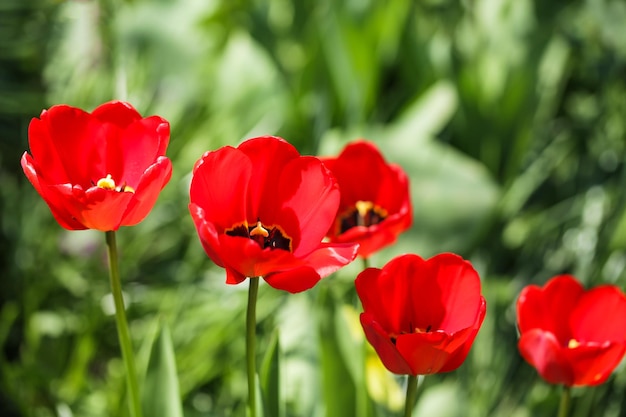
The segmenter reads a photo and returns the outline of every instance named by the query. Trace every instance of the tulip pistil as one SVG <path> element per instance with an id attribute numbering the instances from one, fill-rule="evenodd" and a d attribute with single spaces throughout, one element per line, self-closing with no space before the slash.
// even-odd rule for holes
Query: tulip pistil
<path id="1" fill-rule="evenodd" d="M 98 180 L 96 184 L 97 187 L 107 190 L 113 190 L 119 192 L 128 192 L 135 193 L 135 189 L 125 184 L 117 186 L 115 182 L 112 178 L 110 174 L 107 174 L 107 176 Z"/>
<path id="2" fill-rule="evenodd" d="M 266 226 L 258 219 L 254 226 L 248 226 L 247 223 L 238 225 L 226 230 L 226 234 L 230 236 L 246 237 L 256 242 L 261 248 L 278 249 L 292 251 L 292 239 L 278 226 L 274 225 L 270 226 Z"/>
<path id="3" fill-rule="evenodd" d="M 355 203 L 355 205 L 344 211 L 344 213 L 338 217 L 336 224 L 338 234 L 341 234 L 354 227 L 360 226 L 367 227 L 378 224 L 384 220 L 388 215 L 387 210 L 377 205 L 370 201 L 364 201 L 360 200 Z"/>

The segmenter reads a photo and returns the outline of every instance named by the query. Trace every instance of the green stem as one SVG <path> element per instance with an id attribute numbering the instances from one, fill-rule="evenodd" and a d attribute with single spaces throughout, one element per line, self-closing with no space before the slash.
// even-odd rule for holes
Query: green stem
<path id="1" fill-rule="evenodd" d="M 363 269 L 365 269 L 369 268 L 370 265 L 369 258 L 362 258 Z"/>
<path id="2" fill-rule="evenodd" d="M 558 413 L 558 417 L 566 417 L 568 416 L 571 399 L 571 388 L 567 386 L 563 386 L 563 390 L 562 390 Z"/>
<path id="3" fill-rule="evenodd" d="M 408 375 L 405 406 L 404 417 L 411 417 L 412 411 L 416 401 L 417 397 L 417 387 L 418 377 L 416 376 Z"/>
<path id="4" fill-rule="evenodd" d="M 127 385 L 130 401 L 129 406 L 132 417 L 142 417 L 140 402 L 139 390 L 130 334 L 126 317 L 119 272 L 116 240 L 115 231 L 108 231 L 106 234 L 106 240 L 108 251 L 110 283 L 115 306 L 115 312 L 118 335 L 123 359 L 125 365 Z"/>
<path id="5" fill-rule="evenodd" d="M 256 417 L 257 413 L 256 402 L 256 366 L 255 362 L 256 328 L 256 304 L 258 291 L 259 281 L 258 277 L 249 278 L 250 283 L 249 287 L 247 313 L 246 318 L 246 355 L 247 363 L 248 385 L 248 395 L 249 417 Z"/>

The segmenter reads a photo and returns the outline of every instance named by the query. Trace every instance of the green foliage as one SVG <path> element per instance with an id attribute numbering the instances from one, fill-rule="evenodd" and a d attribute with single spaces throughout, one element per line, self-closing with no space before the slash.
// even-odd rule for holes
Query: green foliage
<path id="1" fill-rule="evenodd" d="M 144 415 L 156 417 L 182 417 L 183 415 L 174 353 L 169 329 L 167 325 L 162 323 L 152 345 L 150 357 L 143 384 L 142 397 L 142 409 Z"/>
<path id="2" fill-rule="evenodd" d="M 533 2 L 529 0 L 421 1 L 160 0 L 106 1 L 3 0 L 0 6 L 0 184 L 0 416 L 127 416 L 124 379 L 107 281 L 104 236 L 93 232 L 69 232 L 60 228 L 19 169 L 19 158 L 27 148 L 27 122 L 51 104 L 64 103 L 90 109 L 112 98 L 126 98 L 144 114 L 158 114 L 171 121 L 172 137 L 168 153 L 175 167 L 172 179 L 145 222 L 118 232 L 123 284 L 137 358 L 151 376 L 161 368 L 178 381 L 185 417 L 244 416 L 247 396 L 244 356 L 245 287 L 225 286 L 223 270 L 214 266 L 202 251 L 187 209 L 189 176 L 194 163 L 205 151 L 261 134 L 282 135 L 306 154 L 332 155 L 358 136 L 375 141 L 389 161 L 403 165 L 410 177 L 415 219 L 413 227 L 393 246 L 372 257 L 372 266 L 381 266 L 398 253 L 412 252 L 425 256 L 452 250 L 471 260 L 480 272 L 489 312 L 466 363 L 455 373 L 425 378 L 414 415 L 461 416 L 553 416 L 557 411 L 559 390 L 544 383 L 517 354 L 514 303 L 522 285 L 543 282 L 556 273 L 571 272 L 589 286 L 607 282 L 626 287 L 626 195 L 624 191 L 626 115 L 626 7 L 618 0 Z M 304 294 L 286 295 L 261 285 L 258 304 L 259 358 L 267 357 L 259 379 L 268 416 L 397 416 L 403 382 L 384 371 L 360 338 L 353 281 L 362 268 L 357 261 Z M 625 414 L 626 373 L 622 367 L 606 384 L 593 389 L 574 389 L 572 417 Z M 151 345 L 156 319 L 163 317 L 171 326 L 172 355 L 165 332 Z"/>
<path id="3" fill-rule="evenodd" d="M 280 382 L 280 356 L 278 332 L 277 331 L 272 334 L 265 356 L 261 365 L 260 377 L 261 383 L 261 390 L 263 394 L 263 401 L 265 408 L 265 415 L 281 417 Z"/>

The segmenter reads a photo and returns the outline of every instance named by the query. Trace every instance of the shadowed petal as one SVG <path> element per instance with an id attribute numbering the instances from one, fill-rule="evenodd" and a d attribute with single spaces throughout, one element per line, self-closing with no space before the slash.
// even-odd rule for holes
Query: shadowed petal
<path id="1" fill-rule="evenodd" d="M 153 207 L 158 197 L 160 192 L 170 180 L 172 172 L 172 165 L 170 160 L 165 157 L 159 157 L 156 163 L 148 168 L 143 174 L 132 199 L 125 212 L 123 218 L 122 226 L 131 226 L 140 222 L 146 217 Z"/>
<path id="2" fill-rule="evenodd" d="M 412 374 L 412 370 L 409 364 L 399 352 L 384 330 L 372 314 L 365 312 L 360 315 L 360 319 L 364 332 L 369 343 L 373 346 L 385 367 L 390 371 L 397 374 Z"/>
<path id="3" fill-rule="evenodd" d="M 265 277 L 266 282 L 271 286 L 277 289 L 286 291 L 292 293 L 302 292 L 311 288 L 321 279 L 320 275 L 312 268 L 308 266 L 304 266 L 293 269 L 290 269 L 283 271 L 272 273 Z"/>
<path id="4" fill-rule="evenodd" d="M 191 203 L 195 204 L 203 208 L 205 221 L 213 222 L 219 232 L 245 222 L 247 218 L 246 209 L 247 192 L 253 168 L 251 161 L 243 152 L 231 147 L 224 147 L 217 151 L 206 153 L 196 165 L 191 183 L 190 194 Z"/>
<path id="5" fill-rule="evenodd" d="M 281 138 L 269 136 L 255 138 L 249 139 L 240 144 L 237 149 L 238 149 L 250 158 L 251 165 L 253 168 L 254 175 L 251 175 L 248 187 L 248 206 L 249 214 L 255 218 L 260 216 L 259 211 L 263 205 L 273 201 L 280 201 L 277 196 L 278 190 L 277 185 L 281 180 L 283 168 L 292 160 L 301 157 L 295 147 Z M 265 209 L 265 214 L 269 211 Z"/>
<path id="6" fill-rule="evenodd" d="M 626 346 L 622 343 L 612 343 L 608 342 L 601 345 L 597 344 L 581 345 L 575 348 L 567 349 L 563 349 L 562 354 L 573 370 L 574 378 L 570 385 L 577 386 L 581 386 L 585 385 L 592 386 L 598 385 L 604 383 L 621 361 L 626 351 Z"/>
<path id="7" fill-rule="evenodd" d="M 217 231 L 212 223 L 205 220 L 205 214 L 203 209 L 199 206 L 193 203 L 189 204 L 189 209 L 198 234 L 204 249 L 208 256 L 220 267 L 224 267 L 224 263 L 219 255 L 220 251 L 220 244 Z"/>
<path id="8" fill-rule="evenodd" d="M 570 331 L 569 320 L 570 315 L 578 301 L 584 292 L 582 285 L 570 275 L 561 275 L 550 280 L 543 288 L 532 285 L 525 287 L 518 298 L 517 308 L 518 325 L 521 333 L 534 328 L 540 328 L 554 334 L 561 343 L 566 344 L 572 336 Z"/>
<path id="9" fill-rule="evenodd" d="M 261 218 L 268 218 L 269 223 L 279 223 L 280 219 L 274 218 L 273 214 L 281 215 L 284 211 L 293 213 L 292 219 L 298 223 L 294 224 L 285 224 L 284 227 L 289 230 L 299 230 L 299 235 L 294 237 L 294 253 L 297 257 L 306 255 L 318 247 L 335 217 L 339 203 L 340 195 L 338 186 L 331 174 L 317 158 L 309 157 L 302 157 L 290 161 L 286 164 L 282 173 L 278 187 L 278 201 L 283 202 L 280 212 L 267 206 L 262 206 Z M 283 218 L 289 219 L 290 215 Z"/>
<path id="10" fill-rule="evenodd" d="M 533 366 L 546 381 L 555 384 L 564 384 L 568 386 L 572 385 L 574 381 L 574 373 L 567 360 L 563 355 L 559 342 L 554 334 L 540 329 L 532 329 L 522 334 L 518 343 L 518 348 L 523 358 Z"/>
<path id="11" fill-rule="evenodd" d="M 22 167 L 27 178 L 48 205 L 56 221 L 63 227 L 69 230 L 83 230 L 87 228 L 74 218 L 72 212 L 66 208 L 65 202 L 62 194 L 57 193 L 54 189 L 49 190 L 49 187 L 40 183 L 32 158 L 26 151 L 22 156 L 21 163 Z M 71 188 L 70 184 L 66 184 L 66 187 Z"/>
<path id="12" fill-rule="evenodd" d="M 84 208 L 80 211 L 81 221 L 87 228 L 103 231 L 111 231 L 116 230 L 120 227 L 126 208 L 134 197 L 133 193 L 108 190 L 96 187 L 92 187 L 85 192 L 85 201 Z"/>

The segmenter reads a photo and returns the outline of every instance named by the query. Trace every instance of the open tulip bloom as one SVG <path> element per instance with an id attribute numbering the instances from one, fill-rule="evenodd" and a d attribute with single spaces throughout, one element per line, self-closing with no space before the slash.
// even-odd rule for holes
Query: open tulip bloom
<path id="1" fill-rule="evenodd" d="M 459 367 L 465 359 L 483 321 L 486 311 L 486 302 L 481 293 L 480 278 L 469 262 L 454 254 L 444 253 L 425 260 L 416 255 L 404 255 L 394 258 L 381 269 L 369 268 L 360 273 L 355 282 L 358 295 L 365 311 L 361 314 L 361 322 L 367 338 L 377 352 L 383 363 L 390 371 L 397 374 L 424 375 L 452 371 Z"/>
<path id="2" fill-rule="evenodd" d="M 105 232 L 109 259 L 109 273 L 120 346 L 125 366 L 131 416 L 138 417 L 142 415 L 137 377 L 122 293 L 118 265 L 115 231 L 121 226 L 135 225 L 144 219 L 153 207 L 160 192 L 172 175 L 172 164 L 165 154 L 169 141 L 169 123 L 158 115 L 144 118 L 129 104 L 118 100 L 99 105 L 92 113 L 66 105 L 56 105 L 42 112 L 40 118 L 33 118 L 29 126 L 28 135 L 31 154 L 24 152 L 21 161 L 24 173 L 47 204 L 58 223 L 68 230 L 94 229 Z"/>
<path id="3" fill-rule="evenodd" d="M 386 368 L 394 373 L 412 376 L 432 374 L 453 371 L 463 363 L 479 330 L 486 313 L 486 302 L 481 293 L 480 277 L 469 262 L 454 254 L 444 253 L 425 260 L 416 255 L 409 254 L 395 257 L 381 269 L 369 268 L 361 272 L 356 279 L 355 286 L 365 311 L 359 317 L 367 339 L 375 349 Z M 410 389 L 407 388 L 406 415 L 410 415 L 413 400 L 409 400 Z"/>
<path id="4" fill-rule="evenodd" d="M 91 113 L 66 105 L 57 105 L 43 111 L 40 117 L 31 120 L 28 133 L 31 154 L 24 152 L 21 163 L 26 176 L 50 208 L 53 215 L 61 226 L 70 230 L 93 229 L 104 231 L 116 230 L 121 226 L 135 225 L 144 219 L 152 208 L 161 190 L 170 179 L 172 170 L 171 161 L 164 155 L 169 142 L 169 122 L 158 116 L 143 118 L 129 103 L 114 101 L 99 106 Z"/>
<path id="5" fill-rule="evenodd" d="M 587 290 L 571 275 L 561 275 L 553 278 L 542 287 L 531 285 L 524 288 L 517 301 L 517 319 L 520 336 L 518 347 L 523 358 L 535 368 L 544 380 L 553 384 L 562 384 L 568 387 L 577 386 L 593 386 L 605 382 L 624 356 L 626 349 L 626 296 L 614 285 L 603 285 Z"/>
<path id="6" fill-rule="evenodd" d="M 246 346 L 248 385 L 248 412 L 250 417 L 256 417 L 255 310 L 259 277 L 263 278 L 272 287 L 294 293 L 306 290 L 314 286 L 319 280 L 352 261 L 357 255 L 358 243 L 323 243 L 322 240 L 334 219 L 339 203 L 339 188 L 334 177 L 318 158 L 307 156 L 301 156 L 295 148 L 281 138 L 268 136 L 249 139 L 236 148 L 226 146 L 216 151 L 205 153 L 194 168 L 190 191 L 190 211 L 203 247 L 210 258 L 218 265 L 226 269 L 226 283 L 237 284 L 250 277 L 246 323 Z"/>
<path id="7" fill-rule="evenodd" d="M 398 235 L 408 229 L 412 223 L 412 212 L 408 178 L 402 168 L 393 164 L 388 164 L 374 144 L 366 141 L 359 140 L 348 144 L 337 158 L 323 158 L 323 163 L 335 174 L 341 190 L 341 201 L 337 215 L 327 235 L 332 242 L 356 242 L 360 244 L 359 255 L 364 259 L 379 250 L 395 242 Z"/>
<path id="8" fill-rule="evenodd" d="M 325 234 L 334 219 L 339 203 L 339 188 L 334 177 L 316 157 L 301 156 L 291 144 L 278 137 L 259 137 L 245 141 L 236 148 L 227 146 L 215 151 L 205 153 L 195 166 L 191 183 L 189 208 L 202 244 L 209 257 L 218 265 L 226 269 L 228 284 L 237 284 L 249 277 L 263 277 L 272 287 L 294 293 L 306 290 L 314 286 L 319 280 L 352 261 L 355 257 L 358 245 L 353 243 L 322 243 Z"/>

